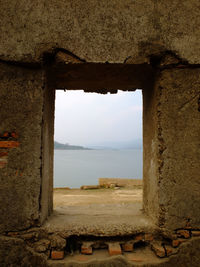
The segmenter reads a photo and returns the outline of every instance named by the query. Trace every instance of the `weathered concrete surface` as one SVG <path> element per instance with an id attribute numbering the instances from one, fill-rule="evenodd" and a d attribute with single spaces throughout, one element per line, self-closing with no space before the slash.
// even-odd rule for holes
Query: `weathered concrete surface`
<path id="1" fill-rule="evenodd" d="M 196 228 L 200 227 L 200 197 L 199 192 L 200 188 L 199 177 L 200 147 L 200 141 L 199 137 L 200 131 L 200 114 L 199 109 L 200 87 L 200 69 L 195 69 L 191 68 L 183 69 L 173 68 L 175 69 L 164 70 L 158 75 L 154 89 L 150 92 L 144 92 L 144 99 L 145 103 L 144 108 L 144 196 L 144 207 L 147 213 L 155 219 L 160 227 L 164 227 L 168 229 L 174 229 L 189 226 Z"/>
<path id="2" fill-rule="evenodd" d="M 41 128 L 43 113 L 43 94 L 44 76 L 42 70 L 27 69 L 1 64 L 0 67 L 0 122 L 0 131 L 1 135 L 6 132 L 11 133 L 15 137 L 8 137 L 9 141 L 13 139 L 19 141 L 19 146 L 15 148 L 8 148 L 4 149 L 0 148 L 1 152 L 8 153 L 7 164 L 2 168 L 0 168 L 0 201 L 1 205 L 0 212 L 0 231 L 9 231 L 27 228 L 36 223 L 38 223 L 40 210 L 39 201 L 40 201 L 41 175 Z M 7 137 L 1 137 L 1 141 Z"/>
<path id="3" fill-rule="evenodd" d="M 187 60 L 191 63 L 200 63 L 200 49 L 199 45 L 200 33 L 200 22 L 199 13 L 200 5 L 199 1 L 193 0 L 172 0 L 169 5 L 166 1 L 144 0 L 137 1 L 125 0 L 126 1 L 115 0 L 109 1 L 105 0 L 99 1 L 89 0 L 85 1 L 75 0 L 68 1 L 60 0 L 23 1 L 11 0 L 7 1 L 1 0 L 0 3 L 1 8 L 0 13 L 1 21 L 0 58 L 5 60 L 24 61 L 32 62 L 41 60 L 41 56 L 43 52 L 57 48 L 63 48 L 73 53 L 89 62 L 124 62 L 128 57 L 134 63 L 140 63 L 148 61 L 149 55 L 168 50 L 173 51 L 182 58 Z"/>
<path id="4" fill-rule="evenodd" d="M 110 236 L 118 235 L 122 236 L 142 232 L 154 232 L 156 228 L 151 221 L 142 211 L 142 189 L 122 189 L 115 190 L 110 189 L 86 190 L 87 191 L 75 189 L 68 190 L 64 189 L 54 189 L 54 211 L 53 213 L 44 224 L 44 229 L 48 232 L 60 232 L 63 236 L 76 235 Z"/>
<path id="5" fill-rule="evenodd" d="M 41 254 L 34 252 L 34 250 L 29 247 L 27 247 L 25 243 L 22 239 L 18 238 L 12 238 L 8 237 L 0 236 L 0 266 L 3 267 L 11 267 L 9 266 L 24 267 L 47 266 L 46 259 L 47 261 L 47 257 L 46 257 L 42 254 Z"/>
<path id="6" fill-rule="evenodd" d="M 50 215 L 53 209 L 53 168 L 54 146 L 54 114 L 55 96 L 55 92 L 54 88 L 49 88 L 45 84 L 44 93 L 44 105 L 43 109 L 42 128 L 41 127 L 42 135 L 42 146 L 41 150 L 42 154 L 42 165 L 41 170 L 42 174 L 41 195 L 40 200 L 41 214 L 40 218 L 42 223 Z"/>

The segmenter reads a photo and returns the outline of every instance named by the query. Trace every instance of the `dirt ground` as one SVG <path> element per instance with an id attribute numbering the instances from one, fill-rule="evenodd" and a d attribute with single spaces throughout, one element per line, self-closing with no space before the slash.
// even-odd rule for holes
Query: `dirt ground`
<path id="1" fill-rule="evenodd" d="M 142 201 L 142 189 L 139 185 L 135 187 L 128 188 L 108 189 L 95 189 L 85 190 L 75 189 L 55 188 L 54 191 L 54 208 L 56 208 L 66 206 L 81 206 L 93 204 L 116 204 L 141 203 Z"/>

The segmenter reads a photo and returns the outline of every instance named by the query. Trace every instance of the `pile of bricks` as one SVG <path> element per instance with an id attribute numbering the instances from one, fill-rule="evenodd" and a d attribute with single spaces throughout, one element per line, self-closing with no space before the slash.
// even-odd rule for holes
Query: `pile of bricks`
<path id="1" fill-rule="evenodd" d="M 104 240 L 103 238 L 91 241 L 82 241 L 80 238 L 76 243 L 76 252 L 79 248 L 81 255 L 92 255 L 95 249 L 107 249 L 109 255 L 111 256 L 120 255 L 124 253 L 137 251 L 138 247 L 143 247 L 147 246 L 150 247 L 157 257 L 162 258 L 168 257 L 177 253 L 178 253 L 179 247 L 182 243 L 186 242 L 192 238 L 200 237 L 200 230 L 186 229 L 179 229 L 172 233 L 170 238 L 163 235 L 162 234 L 158 235 L 159 234 L 154 235 L 150 233 L 141 233 L 136 235 L 131 238 L 124 240 L 119 239 L 114 241 L 108 239 Z M 28 231 L 20 232 L 13 232 L 7 233 L 8 236 L 20 238 L 24 240 L 28 246 L 32 247 L 37 253 L 43 253 L 49 258 L 53 260 L 60 260 L 71 253 L 69 250 L 71 240 L 62 236 L 61 234 L 49 234 L 42 231 L 38 228 L 34 229 L 29 229 Z"/>

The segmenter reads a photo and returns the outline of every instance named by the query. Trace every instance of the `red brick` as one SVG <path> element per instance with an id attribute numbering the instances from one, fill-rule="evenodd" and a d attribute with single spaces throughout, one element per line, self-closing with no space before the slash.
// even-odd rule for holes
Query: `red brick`
<path id="1" fill-rule="evenodd" d="M 58 251 L 52 250 L 51 255 L 51 259 L 56 260 L 60 260 L 64 258 L 64 251 Z"/>
<path id="2" fill-rule="evenodd" d="M 93 253 L 91 243 L 83 243 L 81 247 L 81 252 L 82 254 L 91 255 Z"/>
<path id="3" fill-rule="evenodd" d="M 179 237 L 183 237 L 187 239 L 190 238 L 190 232 L 187 230 L 177 230 L 177 233 Z"/>
<path id="4" fill-rule="evenodd" d="M 122 247 L 123 251 L 128 252 L 132 252 L 133 250 L 133 243 L 131 242 L 127 242 L 123 244 L 122 243 Z"/>
<path id="5" fill-rule="evenodd" d="M 15 148 L 19 146 L 19 142 L 15 141 L 0 141 L 0 147 L 3 148 Z"/>
<path id="6" fill-rule="evenodd" d="M 110 255 L 111 256 L 115 255 L 119 255 L 122 254 L 121 247 L 119 243 L 109 243 L 108 246 L 108 251 Z"/>
<path id="7" fill-rule="evenodd" d="M 193 237 L 194 236 L 195 237 L 200 236 L 200 231 L 191 231 Z"/>

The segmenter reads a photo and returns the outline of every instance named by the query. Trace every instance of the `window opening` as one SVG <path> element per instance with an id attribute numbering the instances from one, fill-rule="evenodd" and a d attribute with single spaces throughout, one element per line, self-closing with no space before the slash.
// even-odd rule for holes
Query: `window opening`
<path id="1" fill-rule="evenodd" d="M 65 92 L 57 89 L 56 94 L 55 122 L 54 171 L 54 209 L 65 208 L 67 213 L 71 211 L 73 215 L 80 214 L 80 210 L 76 207 L 82 206 L 81 212 L 91 214 L 104 215 L 101 213 L 116 215 L 120 212 L 125 212 L 125 208 L 130 209 L 134 205 L 138 211 L 142 205 L 142 132 L 142 93 L 140 89 L 133 92 L 124 92 L 120 91 L 116 94 L 108 94 L 104 95 L 93 93 L 85 93 L 79 90 Z M 88 190 L 80 189 L 81 186 L 88 186 Z M 113 178 L 113 180 L 105 179 L 101 179 L 99 184 L 98 178 Z"/>

